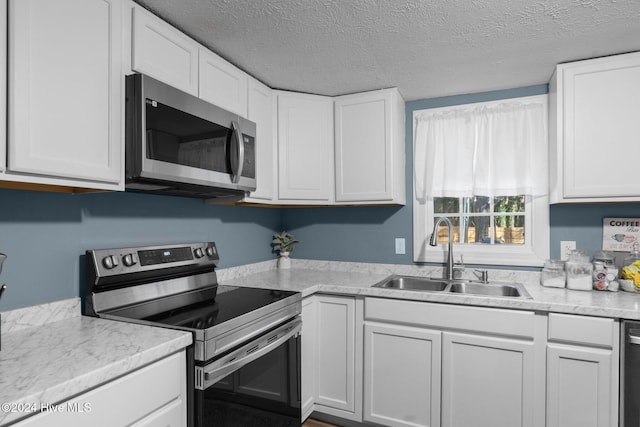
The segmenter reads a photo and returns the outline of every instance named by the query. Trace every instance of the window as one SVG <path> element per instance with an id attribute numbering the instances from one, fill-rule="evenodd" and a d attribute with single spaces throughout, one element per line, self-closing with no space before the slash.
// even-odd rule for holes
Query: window
<path id="1" fill-rule="evenodd" d="M 436 218 L 447 217 L 453 224 L 452 237 L 455 260 L 473 264 L 541 266 L 548 253 L 549 245 L 547 159 L 547 96 L 536 96 L 523 98 L 418 111 L 414 111 L 414 261 L 444 262 L 449 238 L 446 224 L 436 229 L 438 246 L 433 247 L 428 244 Z"/>

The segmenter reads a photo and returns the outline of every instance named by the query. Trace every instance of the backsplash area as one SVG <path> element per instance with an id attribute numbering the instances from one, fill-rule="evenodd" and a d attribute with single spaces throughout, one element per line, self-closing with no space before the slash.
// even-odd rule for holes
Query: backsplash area
<path id="1" fill-rule="evenodd" d="M 84 282 L 84 253 L 88 249 L 209 241 L 216 241 L 220 254 L 220 267 L 224 268 L 266 261 L 274 258 L 269 245 L 273 232 L 281 227 L 279 210 L 273 209 L 239 206 L 208 205 L 201 199 L 129 193 L 115 193 L 69 194 L 0 189 L 0 252 L 7 255 L 0 278 L 0 283 L 6 283 L 7 288 L 0 301 L 0 311 L 80 297 L 82 291 L 81 286 Z"/>

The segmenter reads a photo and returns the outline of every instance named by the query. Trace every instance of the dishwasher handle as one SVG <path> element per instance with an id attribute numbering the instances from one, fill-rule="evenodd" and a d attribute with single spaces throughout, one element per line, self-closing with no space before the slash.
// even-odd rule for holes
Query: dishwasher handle
<path id="1" fill-rule="evenodd" d="M 630 329 L 628 335 L 627 340 L 630 344 L 639 345 L 640 343 L 640 329 Z"/>

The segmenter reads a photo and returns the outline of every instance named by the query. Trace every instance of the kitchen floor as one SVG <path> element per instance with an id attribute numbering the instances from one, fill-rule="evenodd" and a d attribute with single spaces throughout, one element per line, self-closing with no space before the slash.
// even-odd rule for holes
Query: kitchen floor
<path id="1" fill-rule="evenodd" d="M 340 427 L 333 424 L 331 424 L 321 421 L 309 418 L 303 423 L 302 427 Z"/>

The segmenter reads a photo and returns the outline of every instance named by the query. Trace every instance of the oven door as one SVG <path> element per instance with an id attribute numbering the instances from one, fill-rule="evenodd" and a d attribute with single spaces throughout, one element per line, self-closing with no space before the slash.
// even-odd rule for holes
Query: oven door
<path id="1" fill-rule="evenodd" d="M 233 351 L 211 362 L 196 367 L 196 378 L 194 402 L 196 427 L 217 426 L 299 426 L 301 421 L 300 335 L 301 319 L 297 317 L 292 320 L 266 333 Z"/>

